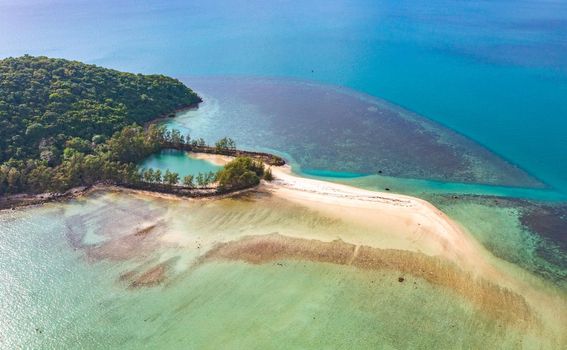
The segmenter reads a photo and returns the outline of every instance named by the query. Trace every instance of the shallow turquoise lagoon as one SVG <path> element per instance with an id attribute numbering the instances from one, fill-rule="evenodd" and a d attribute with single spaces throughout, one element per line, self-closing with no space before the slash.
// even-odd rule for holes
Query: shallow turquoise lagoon
<path id="1" fill-rule="evenodd" d="M 200 173 L 217 172 L 220 168 L 220 167 L 208 161 L 199 159 L 192 157 L 186 152 L 175 150 L 164 150 L 157 154 L 150 156 L 139 165 L 141 169 L 147 169 L 151 168 L 155 170 L 159 170 L 163 173 L 167 170 L 178 173 L 181 179 L 185 176 L 189 175 L 196 176 Z"/>
<path id="2" fill-rule="evenodd" d="M 195 266 L 196 258 L 216 243 L 247 234 L 266 234 L 274 232 L 321 232 L 333 237 L 360 229 L 291 204 L 267 198 L 263 195 L 208 201 L 174 201 L 139 195 L 107 192 L 65 202 L 0 213 L 0 349 L 72 349 L 77 348 L 98 349 L 183 348 L 216 349 L 264 348 L 270 349 L 309 348 L 461 348 L 463 343 L 479 349 L 490 347 L 513 349 L 523 342 L 527 348 L 542 348 L 540 340 L 526 336 L 525 330 L 501 324 L 457 294 L 407 274 L 404 283 L 398 282 L 399 273 L 390 270 L 364 271 L 352 267 L 295 260 L 281 260 L 258 265 L 241 262 L 213 262 Z M 146 271 L 161 265 L 165 266 L 165 280 L 159 285 L 133 287 L 132 282 Z M 543 284 L 562 303 L 565 293 Z M 522 244 L 514 236 L 507 236 L 508 244 Z"/>

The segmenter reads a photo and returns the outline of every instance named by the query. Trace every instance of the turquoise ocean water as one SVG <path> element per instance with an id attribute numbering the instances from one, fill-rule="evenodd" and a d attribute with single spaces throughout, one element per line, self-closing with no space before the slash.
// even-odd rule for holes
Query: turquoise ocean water
<path id="1" fill-rule="evenodd" d="M 345 86 L 388 100 L 448 126 L 472 138 L 562 191 L 567 190 L 567 41 L 567 4 L 560 1 L 402 1 L 303 1 L 300 5 L 285 1 L 141 1 L 18 1 L 2 0 L 0 7 L 0 56 L 30 54 L 72 58 L 129 71 L 177 75 L 234 75 L 292 77 Z"/>
<path id="2" fill-rule="evenodd" d="M 427 199 L 465 227 L 495 255 L 564 286 L 567 281 L 567 237 L 565 233 L 567 214 L 566 195 L 562 190 L 552 186 L 542 187 L 537 178 L 478 144 L 452 130 L 379 99 L 346 89 L 314 83 L 286 79 L 202 78 L 195 77 L 183 79 L 204 97 L 205 102 L 197 109 L 179 113 L 176 118 L 166 121 L 165 125 L 204 139 L 211 143 L 227 135 L 233 137 L 239 147 L 275 153 L 285 158 L 299 175 L 380 191 L 392 191 Z"/>
<path id="3" fill-rule="evenodd" d="M 175 75 L 204 94 L 205 101 L 199 110 L 181 114 L 169 124 L 214 141 L 216 137 L 233 136 L 240 145 L 278 153 L 292 161 L 295 170 L 304 175 L 374 189 L 413 194 L 429 200 L 470 231 L 495 256 L 521 267 L 515 276 L 548 292 L 559 314 L 566 304 L 567 276 L 567 240 L 565 236 L 567 168 L 567 2 L 548 0 L 457 1 L 446 0 L 244 1 L 0 0 L 0 57 L 30 54 L 75 59 L 120 70 Z M 194 268 L 193 261 L 216 243 L 243 235 L 292 232 L 319 233 L 336 240 L 360 229 L 263 195 L 214 201 L 174 201 L 120 193 L 96 193 L 81 199 L 0 213 L 0 348 L 250 348 L 254 346 L 265 348 L 466 348 L 564 348 L 564 343 L 545 333 L 533 339 L 525 329 L 503 327 L 455 293 L 409 275 L 401 285 L 397 271 L 360 272 L 348 267 L 286 261 L 276 264 L 213 263 Z M 213 166 L 178 154 L 161 154 L 148 159 L 149 165 L 178 171 L 208 169 Z M 269 81 L 289 88 L 287 95 L 271 96 L 262 84 L 227 92 L 226 76 L 245 81 Z M 384 100 L 414 113 L 407 119 L 373 119 Z M 158 286 L 134 287 L 156 268 L 164 268 L 165 281 Z M 398 135 L 410 135 L 411 142 L 395 143 Z M 222 83 L 206 85 L 212 75 Z M 296 105 L 296 91 L 305 93 Z M 442 174 L 443 165 L 455 171 Z M 296 87 L 316 86 L 307 92 Z"/>

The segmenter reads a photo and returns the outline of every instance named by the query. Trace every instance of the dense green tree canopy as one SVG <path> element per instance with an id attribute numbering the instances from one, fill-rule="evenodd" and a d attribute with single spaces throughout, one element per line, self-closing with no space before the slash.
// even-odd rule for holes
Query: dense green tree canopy
<path id="1" fill-rule="evenodd" d="M 180 183 L 180 174 L 167 170 L 139 169 L 137 164 L 146 157 L 164 148 L 206 147 L 205 140 L 184 136 L 177 130 L 166 130 L 153 124 L 144 129 L 143 124 L 159 116 L 171 114 L 174 110 L 202 101 L 195 93 L 177 80 L 159 75 L 145 75 L 125 73 L 67 60 L 26 56 L 0 60 L 0 195 L 23 192 L 36 193 L 51 191 L 61 192 L 73 187 L 103 182 L 126 185 L 166 185 L 171 189 Z M 258 184 L 261 178 L 272 179 L 271 170 L 265 170 L 262 162 L 248 157 L 238 157 L 216 173 L 199 173 L 196 177 L 186 176 L 182 181 L 185 187 L 207 187 L 217 182 L 220 190 L 240 189 Z M 220 152 L 236 151 L 235 142 L 226 137 L 217 142 L 213 150 Z"/>
<path id="2" fill-rule="evenodd" d="M 237 157 L 226 165 L 220 170 L 218 172 L 216 177 L 220 187 L 224 189 L 239 188 L 247 187 L 249 186 L 258 184 L 264 175 L 264 166 L 261 162 L 248 157 Z"/>
<path id="3" fill-rule="evenodd" d="M 140 125 L 159 116 L 172 113 L 177 109 L 200 102 L 200 98 L 190 89 L 177 80 L 160 75 L 146 75 L 125 73 L 69 60 L 24 56 L 0 60 L 0 193 L 59 191 L 75 186 L 93 183 L 97 181 L 134 182 L 141 180 L 135 163 L 161 148 L 166 143 L 175 144 L 185 142 L 178 132 L 172 133 L 153 126 L 144 131 Z M 170 173 L 167 178 L 168 184 L 180 180 Z M 152 180 L 161 181 L 161 172 L 152 174 Z"/>
<path id="4" fill-rule="evenodd" d="M 66 144 L 75 137 L 89 142 L 100 143 L 114 133 L 133 123 L 140 125 L 160 115 L 170 113 L 179 108 L 199 102 L 200 98 L 190 89 L 177 80 L 161 75 L 146 75 L 126 73 L 73 61 L 43 57 L 25 56 L 0 60 L 0 163 L 13 159 L 17 160 L 42 159 L 53 165 L 60 164 Z M 81 141 L 75 140 L 72 147 L 80 146 Z"/>

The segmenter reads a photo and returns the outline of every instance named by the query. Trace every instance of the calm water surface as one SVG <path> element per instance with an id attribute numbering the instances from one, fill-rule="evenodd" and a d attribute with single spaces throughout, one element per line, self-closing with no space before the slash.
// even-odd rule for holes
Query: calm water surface
<path id="1" fill-rule="evenodd" d="M 564 286 L 567 280 L 567 237 L 564 232 L 567 221 L 567 197 L 562 191 L 552 187 L 543 188 L 533 176 L 470 140 L 438 124 L 428 122 L 420 116 L 390 105 L 381 100 L 343 89 L 299 81 L 264 79 L 195 78 L 186 78 L 206 100 L 198 109 L 180 113 L 175 119 L 168 120 L 165 125 L 213 142 L 226 135 L 231 135 L 240 147 L 277 153 L 287 159 L 299 175 L 380 191 L 386 190 L 420 197 L 429 200 L 464 226 L 497 256 Z"/>
<path id="2" fill-rule="evenodd" d="M 149 169 L 160 170 L 163 175 L 167 169 L 168 170 L 178 173 L 182 181 L 184 176 L 191 175 L 195 177 L 200 173 L 207 173 L 212 172 L 216 173 L 221 167 L 215 165 L 210 162 L 192 157 L 185 152 L 176 150 L 164 150 L 158 154 L 150 156 L 139 165 L 141 169 Z"/>
<path id="3" fill-rule="evenodd" d="M 216 349 L 261 347 L 278 349 L 323 347 L 330 348 L 420 348 L 459 347 L 463 343 L 478 347 L 514 348 L 520 341 L 534 347 L 539 343 L 513 326 L 504 326 L 452 292 L 407 275 L 404 284 L 400 283 L 396 271 L 361 271 L 348 266 L 285 260 L 259 265 L 236 262 L 213 262 L 195 267 L 196 258 L 216 243 L 246 235 L 303 232 L 339 238 L 359 234 L 361 229 L 291 204 L 261 196 L 213 201 L 174 201 L 115 193 L 96 193 L 84 198 L 68 202 L 6 212 L 0 214 L 0 308 L 0 348 L 82 348 L 105 349 L 111 347 L 134 349 L 145 347 L 168 349 L 187 347 Z M 160 264 L 166 267 L 164 281 L 158 286 L 133 287 L 132 283 L 147 271 Z M 507 244 L 516 244 L 517 240 L 511 235 Z M 553 291 L 557 297 L 564 298 L 564 292 Z M 480 209 L 468 208 L 469 214 Z"/>
<path id="4" fill-rule="evenodd" d="M 220 76 L 290 78 L 346 88 L 388 101 L 445 126 L 421 138 L 428 129 L 399 128 L 399 123 L 387 124 L 417 137 L 408 143 L 388 148 L 397 134 L 372 140 L 381 126 L 367 109 L 308 101 L 311 95 L 325 102 L 326 89 L 304 94 L 302 103 L 292 104 L 297 94 L 256 98 L 266 91 L 233 85 L 235 90 L 203 89 L 206 102 L 196 114 L 182 115 L 174 122 L 205 138 L 232 136 L 242 145 L 276 151 L 294 161 L 298 172 L 366 187 L 420 195 L 431 200 L 460 223 L 497 256 L 520 266 L 562 289 L 556 293 L 563 301 L 567 267 L 561 222 L 542 228 L 535 219 L 551 211 L 549 203 L 564 203 L 567 186 L 567 4 L 562 1 L 516 0 L 491 1 L 409 0 L 304 1 L 299 4 L 282 1 L 141 1 L 0 0 L 0 57 L 28 54 L 70 58 L 133 72 L 162 73 L 181 77 Z M 209 264 L 190 271 L 191 261 L 214 242 L 240 234 L 323 231 L 336 236 L 355 228 L 334 225 L 314 215 L 279 205 L 267 207 L 263 198 L 201 203 L 156 200 L 121 194 L 98 194 L 78 201 L 0 213 L 0 348 L 127 348 L 232 347 L 311 348 L 315 347 L 398 348 L 495 348 L 539 347 L 537 342 L 515 329 L 503 329 L 460 297 L 416 279 L 416 288 L 401 289 L 395 273 L 364 274 L 344 267 L 297 263 L 256 266 L 239 263 Z M 131 279 L 161 262 L 168 266 L 167 282 L 155 288 L 131 288 Z M 181 155 L 161 154 L 147 161 L 158 167 L 191 162 L 192 167 L 206 166 Z M 151 227 L 159 242 L 130 234 Z M 507 202 L 478 194 L 530 199 L 530 203 Z M 348 135 L 354 119 L 357 131 L 363 136 Z M 432 157 L 431 149 L 441 150 L 442 160 Z M 296 135 L 289 145 L 281 137 Z M 442 163 L 455 171 L 443 173 Z M 326 124 L 322 111 L 333 117 Z M 291 120 L 302 126 L 294 132 Z M 233 129 L 219 128 L 219 120 Z"/>
<path id="5" fill-rule="evenodd" d="M 425 118 L 376 98 L 349 90 L 302 81 L 276 79 L 230 78 L 185 78 L 205 99 L 198 109 L 180 113 L 176 118 L 165 122 L 166 127 L 178 129 L 195 137 L 204 137 L 210 144 L 229 134 L 240 147 L 277 153 L 287 159 L 299 174 L 330 180 L 350 179 L 349 184 L 377 190 L 388 188 L 396 192 L 417 195 L 428 193 L 452 193 L 506 196 L 544 200 L 563 201 L 567 198 L 562 191 L 543 183 L 539 178 L 466 137 Z"/>
<path id="6" fill-rule="evenodd" d="M 292 77 L 344 86 L 388 100 L 452 128 L 477 141 L 555 187 L 567 191 L 567 98 L 567 3 L 563 1 L 517 0 L 492 1 L 410 0 L 303 1 L 300 5 L 282 1 L 142 1 L 1 0 L 0 8 L 0 57 L 28 53 L 70 58 L 137 72 L 156 72 L 179 76 L 196 75 L 230 75 Z"/>

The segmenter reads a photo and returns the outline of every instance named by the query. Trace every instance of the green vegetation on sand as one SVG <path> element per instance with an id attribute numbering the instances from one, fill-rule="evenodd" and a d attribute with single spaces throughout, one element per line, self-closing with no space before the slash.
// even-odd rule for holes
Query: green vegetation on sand
<path id="1" fill-rule="evenodd" d="M 261 178 L 265 176 L 266 171 L 262 162 L 253 159 L 249 157 L 238 157 L 225 165 L 217 174 L 217 180 L 221 189 L 244 188 L 259 184 Z M 271 176 L 269 179 L 266 180 L 271 180 Z"/>

